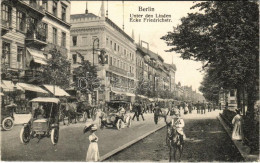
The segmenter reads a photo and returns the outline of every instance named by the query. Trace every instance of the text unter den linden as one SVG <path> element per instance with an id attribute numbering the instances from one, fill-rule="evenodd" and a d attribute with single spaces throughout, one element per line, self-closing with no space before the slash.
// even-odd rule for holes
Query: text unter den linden
<path id="1" fill-rule="evenodd" d="M 150 14 L 146 13 L 142 14 L 141 12 L 154 12 L 155 10 L 155 9 L 151 7 L 147 7 L 145 8 L 140 6 L 139 5 L 138 10 L 141 13 L 135 14 L 130 14 L 129 21 L 132 22 L 149 22 L 147 23 L 154 22 L 172 22 L 171 17 L 172 16 L 168 14 L 164 14 L 156 13 Z"/>

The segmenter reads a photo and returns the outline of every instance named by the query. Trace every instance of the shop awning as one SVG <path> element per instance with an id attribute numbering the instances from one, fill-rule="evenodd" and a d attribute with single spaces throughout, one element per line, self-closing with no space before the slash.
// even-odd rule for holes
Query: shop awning
<path id="1" fill-rule="evenodd" d="M 148 99 L 148 97 L 141 95 L 137 95 L 140 97 L 146 99 Z"/>
<path id="2" fill-rule="evenodd" d="M 111 92 L 115 93 L 116 94 L 121 95 L 125 93 L 121 92 L 120 92 L 112 90 Z"/>
<path id="3" fill-rule="evenodd" d="M 154 99 L 150 98 L 149 99 L 150 101 L 154 101 Z"/>
<path id="4" fill-rule="evenodd" d="M 0 96 L 4 96 L 5 95 L 1 92 L 0 91 Z"/>
<path id="5" fill-rule="evenodd" d="M 43 85 L 45 88 L 53 94 L 55 95 L 53 96 L 70 96 L 67 92 L 58 86 L 50 85 Z"/>
<path id="6" fill-rule="evenodd" d="M 36 92 L 48 94 L 48 92 L 40 87 L 35 85 L 24 83 L 20 83 L 16 84 L 18 85 L 24 89 L 24 90 Z"/>
<path id="7" fill-rule="evenodd" d="M 2 87 L 4 92 L 14 91 L 15 89 L 14 88 L 15 86 L 13 82 L 11 81 L 6 80 L 2 80 L 1 85 L 1 89 Z M 16 88 L 17 90 L 21 90 L 24 91 L 23 87 L 22 89 L 18 84 L 16 84 Z"/>
<path id="8" fill-rule="evenodd" d="M 31 56 L 30 60 L 34 60 L 34 62 L 39 63 L 43 65 L 47 65 L 47 60 L 42 51 L 32 49 L 28 48 L 27 49 Z"/>
<path id="9" fill-rule="evenodd" d="M 134 97 L 135 95 L 136 94 L 125 92 L 125 95 Z"/>

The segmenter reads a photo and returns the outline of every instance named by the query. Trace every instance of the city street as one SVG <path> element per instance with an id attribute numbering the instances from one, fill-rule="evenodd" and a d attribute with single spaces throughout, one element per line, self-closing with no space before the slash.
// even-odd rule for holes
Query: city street
<path id="1" fill-rule="evenodd" d="M 234 162 L 242 161 L 243 159 L 231 140 L 224 130 L 219 122 L 216 118 L 220 111 L 218 110 L 209 113 L 196 115 L 196 113 L 190 114 L 184 116 L 185 124 L 186 124 L 184 130 L 187 137 L 184 148 L 183 155 L 181 161 L 186 162 L 192 162 L 229 161 L 236 161 Z M 154 161 L 159 161 L 168 162 L 169 158 L 169 149 L 166 145 L 165 141 L 166 133 L 166 127 L 147 137 L 141 141 L 107 160 L 105 161 Z"/>
<path id="2" fill-rule="evenodd" d="M 23 145 L 20 141 L 19 136 L 20 130 L 22 126 L 16 126 L 10 131 L 1 131 L 2 137 L 2 148 L 1 152 L 3 161 L 69 161 L 85 161 L 86 153 L 88 148 L 89 142 L 88 138 L 89 134 L 83 135 L 84 122 L 83 124 L 82 122 L 77 124 L 73 124 L 69 126 L 60 125 L 60 135 L 58 145 L 54 146 L 52 144 L 50 138 L 45 138 L 41 140 L 37 144 L 37 139 L 33 139 L 27 145 Z M 115 149 L 147 133 L 148 132 L 165 125 L 164 121 L 161 119 L 157 125 L 154 124 L 153 119 L 153 114 L 149 113 L 144 115 L 146 121 L 133 121 L 131 128 L 124 128 L 119 131 L 114 128 L 106 128 L 102 130 L 98 130 L 96 134 L 99 138 L 99 147 L 100 157 Z"/>

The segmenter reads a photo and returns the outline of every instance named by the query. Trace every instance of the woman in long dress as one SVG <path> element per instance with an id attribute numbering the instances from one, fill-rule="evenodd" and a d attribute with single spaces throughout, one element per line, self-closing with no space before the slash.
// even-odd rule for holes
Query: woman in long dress
<path id="1" fill-rule="evenodd" d="M 96 130 L 97 132 L 97 127 L 96 125 L 92 125 L 91 129 L 91 133 L 89 137 L 90 144 L 89 145 L 86 157 L 86 161 L 89 162 L 95 162 L 99 161 L 100 157 L 99 154 L 98 143 L 97 145 L 98 138 L 95 134 Z"/>
<path id="2" fill-rule="evenodd" d="M 242 121 L 241 123 L 242 119 L 242 116 L 241 118 L 240 112 L 241 111 L 237 110 L 236 109 L 237 115 L 233 118 L 232 123 L 234 127 L 233 126 L 232 139 L 235 140 L 242 140 L 243 138 L 242 125 Z"/>

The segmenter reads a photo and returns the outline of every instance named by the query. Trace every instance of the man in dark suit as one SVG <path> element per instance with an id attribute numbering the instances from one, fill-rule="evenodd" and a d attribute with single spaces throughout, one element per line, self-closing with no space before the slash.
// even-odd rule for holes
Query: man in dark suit
<path id="1" fill-rule="evenodd" d="M 133 107 L 134 115 L 132 119 L 133 121 L 136 116 L 137 120 L 138 122 L 139 120 L 139 114 L 138 110 L 139 104 L 136 102 Z"/>
<path id="2" fill-rule="evenodd" d="M 144 122 L 144 120 L 145 120 L 143 115 L 144 109 L 142 103 L 140 101 L 138 108 L 137 106 L 138 114 L 138 115 L 142 115 L 141 116 Z M 138 117 L 139 119 L 139 116 Z"/>

